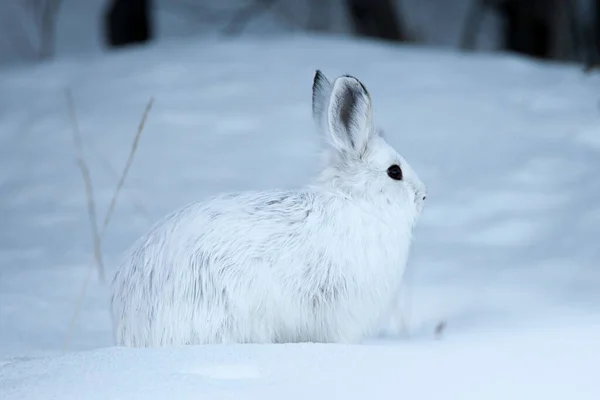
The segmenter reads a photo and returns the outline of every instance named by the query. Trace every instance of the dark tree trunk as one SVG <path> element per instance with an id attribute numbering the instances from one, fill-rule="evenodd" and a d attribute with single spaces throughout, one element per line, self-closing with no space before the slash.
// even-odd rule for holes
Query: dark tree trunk
<path id="1" fill-rule="evenodd" d="M 600 0 L 596 0 L 594 3 L 595 8 L 594 13 L 594 23 L 593 21 L 594 26 L 593 31 L 594 29 L 594 46 L 592 46 L 595 51 L 596 64 L 600 64 Z"/>
<path id="2" fill-rule="evenodd" d="M 502 39 L 502 46 L 505 50 L 545 59 L 585 61 L 586 68 L 595 63 L 600 55 L 598 32 L 598 21 L 593 25 L 597 28 L 592 28 L 589 23 L 582 24 L 579 20 L 580 9 L 577 0 L 471 0 L 472 4 L 468 12 L 461 40 L 461 48 L 466 49 L 474 48 L 480 24 L 487 9 L 493 8 L 499 13 L 503 20 Z M 600 0 L 591 0 L 596 7 L 593 19 L 600 20 Z"/>
<path id="3" fill-rule="evenodd" d="M 504 47 L 506 50 L 542 58 L 549 58 L 551 50 L 551 27 L 549 18 L 546 18 L 546 13 L 551 11 L 541 9 L 538 2 L 534 0 L 510 0 L 499 3 L 499 10 L 504 20 Z M 545 2 L 547 7 L 551 8 L 554 1 Z"/>
<path id="4" fill-rule="evenodd" d="M 401 22 L 398 17 L 395 1 L 391 0 L 347 0 L 347 6 L 355 31 L 358 35 L 394 41 L 404 41 L 406 38 Z"/>
<path id="5" fill-rule="evenodd" d="M 550 59 L 572 60 L 578 58 L 579 50 L 577 46 L 579 41 L 577 31 L 578 27 L 576 19 L 576 2 L 571 0 L 496 0 L 495 5 L 504 20 L 504 46 L 506 50 L 541 58 Z"/>
<path id="6" fill-rule="evenodd" d="M 600 67 L 600 0 L 595 0 L 593 3 L 593 14 L 591 20 L 591 26 L 586 30 L 587 47 L 585 63 L 585 70 L 589 71 Z"/>
<path id="7" fill-rule="evenodd" d="M 110 47 L 118 47 L 147 42 L 152 38 L 151 0 L 113 0 L 108 9 L 104 17 L 106 41 Z"/>

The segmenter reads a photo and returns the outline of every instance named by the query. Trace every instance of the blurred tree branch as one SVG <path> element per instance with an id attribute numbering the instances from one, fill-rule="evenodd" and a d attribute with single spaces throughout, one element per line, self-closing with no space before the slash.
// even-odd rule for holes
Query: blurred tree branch
<path id="1" fill-rule="evenodd" d="M 476 46 L 476 39 L 482 22 L 485 16 L 485 9 L 489 6 L 488 1 L 472 0 L 468 9 L 466 19 L 461 36 L 459 47 L 463 50 L 473 50 Z"/>
<path id="2" fill-rule="evenodd" d="M 8 30 L 9 34 L 5 39 L 20 57 L 41 60 L 52 58 L 55 53 L 55 37 L 56 23 L 62 0 L 20 0 L 15 15 L 3 15 L 3 27 L 9 26 Z M 26 21 L 18 21 L 24 17 Z"/>
<path id="3" fill-rule="evenodd" d="M 62 0 L 28 0 L 32 3 L 34 3 L 34 12 L 36 12 L 36 19 L 39 35 L 39 55 L 40 59 L 45 59 L 53 57 L 55 52 L 55 33 L 56 21 Z"/>

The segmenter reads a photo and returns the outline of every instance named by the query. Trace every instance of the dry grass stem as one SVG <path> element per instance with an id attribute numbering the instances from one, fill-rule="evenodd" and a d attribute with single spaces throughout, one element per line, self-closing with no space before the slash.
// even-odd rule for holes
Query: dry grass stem
<path id="1" fill-rule="evenodd" d="M 112 198 L 104 220 L 101 234 L 103 235 L 108 224 L 116 203 L 119 194 L 123 186 L 133 161 L 146 120 L 154 102 L 153 98 L 150 99 L 145 109 L 137 130 L 136 134 L 132 143 L 129 155 L 127 161 Z"/>
<path id="2" fill-rule="evenodd" d="M 105 281 L 105 275 L 102 257 L 100 236 L 99 236 L 93 190 L 90 172 L 84 157 L 81 133 L 79 127 L 73 99 L 70 90 L 66 90 L 66 96 L 72 127 L 73 139 L 77 154 L 77 162 L 84 181 L 87 200 L 88 212 L 93 240 L 95 261 L 98 268 L 99 279 L 103 282 Z"/>
<path id="3" fill-rule="evenodd" d="M 97 241 L 95 241 L 95 249 L 101 252 L 100 245 L 107 228 L 119 194 L 125 182 L 128 173 L 133 161 L 146 120 L 154 102 L 152 97 L 146 107 L 133 141 L 127 161 L 116 188 L 105 216 L 102 228 L 100 233 L 98 233 L 95 215 L 95 207 L 91 208 L 94 210 L 94 217 L 93 228 L 96 233 Z M 74 129 L 77 132 L 75 140 L 76 146 L 80 155 L 81 165 L 85 166 L 84 180 L 86 181 L 86 190 L 88 194 L 88 204 L 90 198 L 93 206 L 93 193 L 91 190 L 91 181 L 89 171 L 83 159 L 82 143 L 78 128 L 72 99 L 68 91 L 68 99 L 72 113 L 71 113 Z M 65 352 L 70 343 L 74 329 L 75 324 L 78 318 L 83 300 L 91 275 L 92 268 L 89 268 L 83 283 L 76 305 L 75 311 L 69 325 L 65 342 L 64 348 Z M 94 259 L 98 260 L 95 250 Z M 90 190 L 88 192 L 88 185 Z"/>

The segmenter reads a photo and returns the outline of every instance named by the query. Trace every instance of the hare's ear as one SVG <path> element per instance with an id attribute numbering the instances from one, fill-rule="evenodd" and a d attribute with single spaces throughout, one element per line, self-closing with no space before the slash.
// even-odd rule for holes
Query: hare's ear
<path id="1" fill-rule="evenodd" d="M 328 131 L 327 122 L 327 111 L 332 88 L 332 85 L 325 75 L 319 70 L 317 70 L 314 77 L 312 89 L 312 109 L 313 119 L 319 131 L 319 133 L 324 134 Z"/>
<path id="2" fill-rule="evenodd" d="M 363 84 L 356 78 L 349 76 L 341 76 L 335 80 L 331 91 L 327 114 L 327 124 L 330 142 L 338 151 L 358 153 L 360 155 L 365 151 L 373 131 L 372 110 L 370 96 Z"/>

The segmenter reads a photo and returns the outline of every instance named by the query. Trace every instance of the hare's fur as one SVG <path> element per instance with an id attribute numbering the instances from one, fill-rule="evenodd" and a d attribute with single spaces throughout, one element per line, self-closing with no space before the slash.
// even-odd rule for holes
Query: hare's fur
<path id="1" fill-rule="evenodd" d="M 372 123 L 370 98 L 365 88 L 353 77 L 340 77 L 332 84 L 318 72 L 314 82 L 313 111 L 317 125 L 330 147 L 328 164 L 314 182 L 298 190 L 253 192 L 219 195 L 207 201 L 195 203 L 168 216 L 134 244 L 127 253 L 113 281 L 111 302 L 116 344 L 130 346 L 151 346 L 218 343 L 327 342 L 354 343 L 374 333 L 393 299 L 401 281 L 409 252 L 413 228 L 421 212 L 426 189 L 408 164 L 384 140 Z M 390 164 L 400 164 L 405 175 L 402 181 L 393 180 L 385 173 Z"/>

